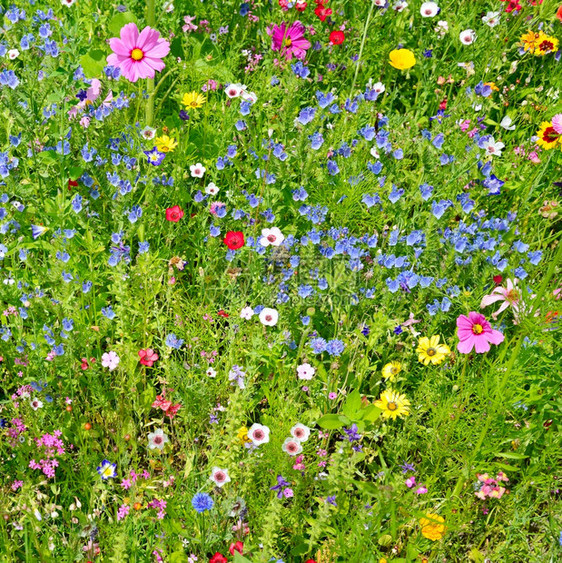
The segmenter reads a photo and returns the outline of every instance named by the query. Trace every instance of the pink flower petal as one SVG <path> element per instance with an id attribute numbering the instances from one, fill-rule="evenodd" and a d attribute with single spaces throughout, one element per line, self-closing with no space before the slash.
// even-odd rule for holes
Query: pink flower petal
<path id="1" fill-rule="evenodd" d="M 130 54 L 131 49 L 125 45 L 121 39 L 117 38 L 111 38 L 109 43 L 111 49 L 117 54 L 127 58 Z"/>
<path id="2" fill-rule="evenodd" d="M 493 344 L 498 345 L 504 341 L 504 335 L 500 332 L 496 330 L 493 330 L 489 333 L 486 334 L 487 340 Z"/>
<path id="3" fill-rule="evenodd" d="M 135 23 L 129 23 L 124 26 L 120 31 L 120 36 L 121 40 L 125 46 L 130 50 L 134 49 L 138 45 L 136 45 L 139 34 L 137 26 Z"/>
<path id="4" fill-rule="evenodd" d="M 155 45 L 157 41 L 161 34 L 156 30 L 146 26 L 140 33 L 136 42 L 135 46 L 142 50 L 145 53 Z"/>
<path id="5" fill-rule="evenodd" d="M 480 335 L 480 336 L 475 338 L 474 340 L 475 350 L 476 353 L 484 353 L 489 351 L 490 349 L 490 345 L 487 339 L 484 335 Z"/>
<path id="6" fill-rule="evenodd" d="M 486 322 L 485 320 L 485 316 L 480 313 L 478 313 L 473 311 L 469 313 L 468 318 L 472 324 L 479 324 L 483 326 L 484 322 Z"/>
<path id="7" fill-rule="evenodd" d="M 471 329 L 473 323 L 464 315 L 460 315 L 457 319 L 456 323 L 459 328 Z"/>
<path id="8" fill-rule="evenodd" d="M 503 295 L 494 295 L 490 294 L 483 297 L 479 308 L 483 308 L 495 302 L 506 299 Z"/>
<path id="9" fill-rule="evenodd" d="M 474 344 L 473 339 L 468 339 L 458 343 L 457 348 L 460 353 L 466 354 L 470 353 L 474 346 Z"/>
<path id="10" fill-rule="evenodd" d="M 145 51 L 145 56 L 153 58 L 162 58 L 166 56 L 170 51 L 170 43 L 164 39 L 159 39 L 158 42 L 153 45 Z"/>

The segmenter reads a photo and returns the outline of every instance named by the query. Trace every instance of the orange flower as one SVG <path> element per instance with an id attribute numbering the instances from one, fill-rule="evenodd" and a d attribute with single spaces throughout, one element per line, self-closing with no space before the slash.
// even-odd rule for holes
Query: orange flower
<path id="1" fill-rule="evenodd" d="M 556 16 L 562 24 L 562 4 L 558 9 L 556 13 Z"/>
<path id="2" fill-rule="evenodd" d="M 442 539 L 446 531 L 446 528 L 444 524 L 444 518 L 438 515 L 434 514 L 426 514 L 424 518 L 421 518 L 419 522 L 421 527 L 421 531 L 423 536 L 433 541 L 436 541 Z"/>

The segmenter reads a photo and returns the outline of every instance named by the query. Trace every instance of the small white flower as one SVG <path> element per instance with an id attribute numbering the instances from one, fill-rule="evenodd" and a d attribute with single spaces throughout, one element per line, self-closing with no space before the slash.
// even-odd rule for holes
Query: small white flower
<path id="1" fill-rule="evenodd" d="M 316 371 L 314 367 L 307 363 L 305 363 L 297 367 L 297 375 L 299 379 L 304 380 L 311 380 L 313 377 Z"/>
<path id="2" fill-rule="evenodd" d="M 385 86 L 382 82 L 378 82 L 372 85 L 372 89 L 379 94 L 383 94 L 381 93 L 385 92 Z"/>
<path id="3" fill-rule="evenodd" d="M 7 54 L 9 59 L 12 60 L 16 59 L 19 56 L 20 52 L 16 49 L 12 49 L 7 52 Z"/>
<path id="4" fill-rule="evenodd" d="M 373 146 L 370 151 L 371 156 L 372 156 L 377 159 L 379 159 L 380 155 L 378 151 L 376 146 Z"/>
<path id="5" fill-rule="evenodd" d="M 516 125 L 512 125 L 512 120 L 509 116 L 505 115 L 500 123 L 501 127 L 507 130 L 514 130 Z"/>
<path id="6" fill-rule="evenodd" d="M 243 100 L 252 103 L 250 104 L 255 104 L 257 101 L 257 95 L 253 92 L 249 92 L 244 89 L 243 89 L 240 94 Z"/>
<path id="7" fill-rule="evenodd" d="M 420 13 L 423 17 L 428 18 L 432 18 L 436 16 L 440 11 L 439 6 L 434 2 L 423 2 L 420 8 Z"/>
<path id="8" fill-rule="evenodd" d="M 397 12 L 401 12 L 407 8 L 408 4 L 405 0 L 397 0 L 393 6 L 391 7 Z"/>
<path id="9" fill-rule="evenodd" d="M 150 126 L 145 126 L 140 132 L 141 137 L 147 140 L 150 140 L 154 138 L 156 134 L 156 129 L 149 127 Z"/>
<path id="10" fill-rule="evenodd" d="M 210 195 L 214 195 L 218 194 L 220 190 L 219 189 L 212 181 L 211 183 L 209 183 L 205 189 L 205 193 Z"/>
<path id="11" fill-rule="evenodd" d="M 495 142 L 494 138 L 491 136 L 484 147 L 487 154 L 491 156 L 501 156 L 501 152 L 505 145 L 499 141 Z"/>
<path id="12" fill-rule="evenodd" d="M 240 313 L 240 317 L 246 320 L 250 320 L 254 314 L 254 312 L 252 308 L 248 306 L 247 306 L 242 309 Z"/>
<path id="13" fill-rule="evenodd" d="M 278 246 L 282 243 L 285 238 L 278 227 L 268 228 L 262 229 L 262 235 L 259 242 L 262 246 L 266 247 L 270 245 L 273 246 Z"/>
<path id="14" fill-rule="evenodd" d="M 250 428 L 247 433 L 248 437 L 252 442 L 256 446 L 269 442 L 270 429 L 266 426 L 255 423 Z"/>
<path id="15" fill-rule="evenodd" d="M 299 442 L 303 442 L 307 441 L 310 435 L 310 428 L 300 423 L 298 423 L 291 428 L 290 432 L 294 439 L 298 440 Z"/>
<path id="16" fill-rule="evenodd" d="M 33 410 L 38 410 L 38 409 L 43 407 L 43 402 L 36 398 L 32 398 L 34 399 L 30 400 L 30 404 Z"/>
<path id="17" fill-rule="evenodd" d="M 485 16 L 482 17 L 482 21 L 492 28 L 499 24 L 500 22 L 500 12 L 496 12 L 488 11 Z"/>
<path id="18" fill-rule="evenodd" d="M 476 33 L 471 29 L 466 29 L 461 32 L 459 36 L 461 42 L 465 45 L 469 45 L 473 44 L 476 39 Z"/>
<path id="19" fill-rule="evenodd" d="M 174 6 L 173 2 L 169 2 L 169 3 L 165 5 L 164 10 L 166 13 L 170 13 L 174 11 Z"/>
<path id="20" fill-rule="evenodd" d="M 76 1 L 77 0 L 61 0 L 61 4 L 68 7 L 72 6 Z"/>
<path id="21" fill-rule="evenodd" d="M 443 20 L 439 20 L 436 27 L 435 28 L 435 32 L 441 35 L 442 36 L 444 36 L 449 30 L 448 22 Z"/>
<path id="22" fill-rule="evenodd" d="M 293 438 L 287 438 L 284 442 L 282 446 L 282 450 L 291 456 L 295 456 L 302 452 L 303 448 L 299 441 Z"/>
<path id="23" fill-rule="evenodd" d="M 215 378 L 217 373 L 212 367 L 209 367 L 206 371 L 206 375 L 211 378 Z"/>
<path id="24" fill-rule="evenodd" d="M 38 511 L 40 510 L 35 509 L 34 512 L 34 514 L 37 520 L 40 521 L 42 520 L 42 517 L 40 512 Z"/>
<path id="25" fill-rule="evenodd" d="M 228 474 L 228 470 L 217 467 L 213 467 L 212 470 L 211 475 L 209 479 L 212 481 L 220 488 L 227 483 L 231 481 L 231 479 Z"/>
<path id="26" fill-rule="evenodd" d="M 206 168 L 200 163 L 196 163 L 195 165 L 191 165 L 190 168 L 191 176 L 193 177 L 202 178 L 205 172 L 206 172 Z"/>
<path id="27" fill-rule="evenodd" d="M 276 326 L 278 319 L 278 314 L 277 310 L 270 308 L 265 307 L 260 313 L 259 318 L 261 323 L 266 326 Z"/>
<path id="28" fill-rule="evenodd" d="M 165 445 L 169 440 L 167 436 L 162 429 L 156 429 L 153 433 L 149 433 L 148 438 L 149 443 L 148 446 L 149 449 L 156 449 L 163 450 Z"/>
<path id="29" fill-rule="evenodd" d="M 229 84 L 229 85 L 225 87 L 225 91 L 226 95 L 230 98 L 236 98 L 240 96 L 242 91 L 241 85 L 239 84 Z"/>

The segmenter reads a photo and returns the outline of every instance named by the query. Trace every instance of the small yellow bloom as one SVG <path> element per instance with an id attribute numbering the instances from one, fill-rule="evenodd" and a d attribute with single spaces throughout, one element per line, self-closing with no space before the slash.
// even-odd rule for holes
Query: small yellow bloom
<path id="1" fill-rule="evenodd" d="M 448 346 L 444 344 L 439 344 L 440 338 L 437 334 L 431 338 L 423 337 L 419 340 L 416 351 L 419 361 L 425 365 L 431 364 L 436 365 L 440 364 L 451 352 Z"/>
<path id="2" fill-rule="evenodd" d="M 400 49 L 391 51 L 389 55 L 391 67 L 392 66 L 397 69 L 402 70 L 408 69 L 412 67 L 416 64 L 416 60 L 413 52 L 407 49 Z"/>
<path id="3" fill-rule="evenodd" d="M 248 442 L 252 441 L 248 438 L 248 428 L 245 426 L 243 426 L 238 429 L 237 436 L 237 438 L 242 445 L 247 442 Z"/>
<path id="4" fill-rule="evenodd" d="M 203 104 L 206 103 L 206 96 L 194 91 L 189 93 L 184 94 L 181 102 L 186 108 L 191 109 L 201 108 Z"/>
<path id="5" fill-rule="evenodd" d="M 402 371 L 402 367 L 401 363 L 397 361 L 387 363 L 382 370 L 382 374 L 385 379 L 390 381 L 394 381 L 397 375 Z"/>
<path id="6" fill-rule="evenodd" d="M 484 86 L 488 86 L 494 91 L 499 91 L 499 89 L 495 83 L 493 82 L 486 82 L 485 81 Z"/>
<path id="7" fill-rule="evenodd" d="M 444 537 L 446 530 L 444 523 L 444 518 L 438 515 L 434 514 L 426 514 L 424 518 L 421 518 L 419 522 L 421 527 L 421 531 L 423 536 L 433 541 L 441 540 Z"/>
<path id="8" fill-rule="evenodd" d="M 165 153 L 172 152 L 176 148 L 178 144 L 175 138 L 171 138 L 167 135 L 163 135 L 155 139 L 155 143 L 157 148 L 159 152 Z"/>
<path id="9" fill-rule="evenodd" d="M 383 411 L 382 414 L 383 418 L 391 418 L 394 420 L 398 417 L 408 416 L 409 412 L 410 401 L 406 397 L 391 389 L 387 389 L 381 393 L 379 400 L 375 401 L 374 405 Z"/>

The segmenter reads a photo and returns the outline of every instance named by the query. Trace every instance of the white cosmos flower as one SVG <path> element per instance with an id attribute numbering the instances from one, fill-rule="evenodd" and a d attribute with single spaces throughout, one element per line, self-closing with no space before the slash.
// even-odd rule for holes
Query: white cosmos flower
<path id="1" fill-rule="evenodd" d="M 291 428 L 290 432 L 294 439 L 298 440 L 299 442 L 303 442 L 307 441 L 310 435 L 310 428 L 300 423 L 298 423 Z"/>
<path id="2" fill-rule="evenodd" d="M 211 378 L 215 378 L 217 373 L 212 367 L 209 367 L 206 371 L 206 375 Z"/>
<path id="3" fill-rule="evenodd" d="M 43 402 L 36 398 L 32 398 L 34 399 L 30 400 L 30 404 L 33 410 L 38 410 L 38 409 L 43 407 Z"/>
<path id="4" fill-rule="evenodd" d="M 425 18 L 432 18 L 436 16 L 440 11 L 439 6 L 434 2 L 423 2 L 420 8 L 420 14 Z"/>
<path id="5" fill-rule="evenodd" d="M 270 308 L 265 307 L 260 313 L 259 318 L 261 323 L 266 326 L 276 326 L 278 319 L 278 314 L 277 310 Z"/>
<path id="6" fill-rule="evenodd" d="M 250 320 L 254 314 L 254 312 L 252 308 L 248 306 L 246 306 L 241 310 L 240 317 L 246 320 Z"/>
<path id="7" fill-rule="evenodd" d="M 473 44 L 477 37 L 475 32 L 471 29 L 466 29 L 461 32 L 459 36 L 461 42 L 465 45 L 469 45 Z"/>
<path id="8" fill-rule="evenodd" d="M 229 85 L 225 87 L 225 91 L 226 95 L 230 98 L 236 98 L 240 96 L 242 92 L 242 88 L 240 84 L 229 84 Z"/>
<path id="9" fill-rule="evenodd" d="M 282 446 L 282 450 L 291 456 L 295 456 L 302 452 L 303 449 L 301 443 L 297 440 L 293 438 L 287 438 L 284 442 Z"/>
<path id="10" fill-rule="evenodd" d="M 163 450 L 165 445 L 169 440 L 167 436 L 162 429 L 156 429 L 153 433 L 149 433 L 148 438 L 149 443 L 148 444 L 148 449 L 156 449 Z"/>
<path id="11" fill-rule="evenodd" d="M 270 245 L 273 246 L 278 246 L 282 243 L 285 238 L 278 227 L 268 228 L 262 229 L 262 235 L 259 241 L 262 246 L 266 247 Z"/>
<path id="12" fill-rule="evenodd" d="M 212 469 L 211 475 L 209 479 L 212 481 L 220 488 L 227 483 L 231 481 L 231 479 L 228 474 L 228 470 L 219 468 L 215 466 Z"/>
<path id="13" fill-rule="evenodd" d="M 493 28 L 494 27 L 500 23 L 500 12 L 498 12 L 488 11 L 485 16 L 482 17 L 482 21 L 488 25 L 488 26 Z"/>
<path id="14" fill-rule="evenodd" d="M 191 176 L 193 177 L 202 178 L 206 171 L 206 168 L 200 163 L 196 163 L 195 165 L 191 165 L 190 168 Z"/>
<path id="15" fill-rule="evenodd" d="M 145 139 L 150 140 L 154 138 L 156 134 L 156 129 L 148 126 L 145 126 L 141 131 L 140 133 L 141 137 Z"/>
<path id="16" fill-rule="evenodd" d="M 219 189 L 212 181 L 211 183 L 209 183 L 205 189 L 205 193 L 210 195 L 214 195 L 218 194 L 220 190 Z"/>
<path id="17" fill-rule="evenodd" d="M 500 142 L 496 142 L 492 136 L 490 138 L 484 147 L 487 154 L 491 156 L 501 156 L 502 149 L 506 146 Z"/>
<path id="18" fill-rule="evenodd" d="M 316 372 L 315 368 L 308 363 L 304 363 L 297 367 L 297 375 L 299 379 L 304 380 L 311 380 Z"/>
<path id="19" fill-rule="evenodd" d="M 256 423 L 250 427 L 247 434 L 252 443 L 256 446 L 269 442 L 270 429 L 266 426 Z"/>
<path id="20" fill-rule="evenodd" d="M 16 59 L 19 55 L 20 54 L 19 50 L 15 49 L 10 49 L 7 54 L 9 59 L 12 60 Z"/>

